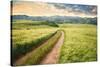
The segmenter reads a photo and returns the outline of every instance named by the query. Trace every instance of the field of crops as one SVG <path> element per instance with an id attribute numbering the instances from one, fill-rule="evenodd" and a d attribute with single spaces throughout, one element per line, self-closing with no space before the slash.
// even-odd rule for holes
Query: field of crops
<path id="1" fill-rule="evenodd" d="M 13 62 L 17 60 L 15 59 L 17 59 L 24 55 L 28 52 L 29 52 L 34 49 L 41 45 L 41 43 L 45 42 L 45 41 L 51 37 L 57 30 L 58 29 L 53 28 L 55 29 L 45 28 L 36 28 L 34 29 L 32 28 L 28 30 L 26 29 L 19 29 L 19 27 L 16 28 L 18 29 L 12 29 L 12 54 Z"/>
<path id="2" fill-rule="evenodd" d="M 97 59 L 97 55 L 96 51 L 97 49 L 97 40 L 96 27 L 95 25 L 91 25 L 83 24 L 84 25 L 80 24 L 73 24 L 75 25 L 71 24 L 66 24 L 68 25 L 64 24 L 66 25 L 61 25 L 61 26 L 65 33 L 65 37 L 63 46 L 62 46 L 60 54 L 59 63 L 66 63 L 77 62 L 81 62 L 96 61 Z"/>
<path id="3" fill-rule="evenodd" d="M 15 44 L 19 44 L 28 43 L 32 41 L 47 35 L 47 34 L 51 34 L 51 33 L 56 31 L 58 29 L 49 29 L 51 28 L 47 29 L 49 28 L 45 29 L 41 28 L 43 29 L 36 29 L 26 30 L 28 29 L 22 30 L 12 30 L 12 34 L 13 38 L 12 36 L 13 42 L 13 47 L 17 45 Z"/>
<path id="4" fill-rule="evenodd" d="M 58 26 L 55 22 L 43 21 L 39 21 L 25 20 L 13 20 L 12 27 L 14 29 L 22 30 L 20 29 L 24 30 L 22 29 L 29 29 L 27 30 L 32 29 L 34 29 L 32 28 L 37 29 L 38 27 L 41 28 L 47 28 L 58 27 Z"/>
<path id="5" fill-rule="evenodd" d="M 28 65 L 35 64 L 39 64 L 41 61 L 46 55 L 50 50 L 51 52 L 51 50 L 55 44 L 58 40 L 61 35 L 61 32 L 59 31 L 57 31 L 53 37 L 52 37 L 38 48 L 33 51 L 29 53 L 25 56 L 17 61 L 15 64 L 16 65 Z"/>
<path id="6" fill-rule="evenodd" d="M 97 38 L 96 29 L 96 25 L 86 24 L 59 24 L 59 27 L 52 27 L 45 25 L 28 25 L 24 23 L 21 23 L 21 26 L 20 23 L 16 24 L 14 24 L 12 30 L 12 55 L 13 65 L 24 65 L 39 64 L 43 57 L 45 57 L 48 52 L 51 51 L 54 45 L 57 41 L 59 38 L 61 34 L 59 31 L 58 32 L 60 33 L 57 33 L 57 30 L 62 30 L 64 31 L 64 43 L 61 48 L 60 51 L 58 62 L 59 63 L 64 63 L 77 62 L 81 62 L 96 61 L 97 59 Z M 45 45 L 44 42 L 47 42 Z M 41 45 L 42 43 L 42 47 Z"/>

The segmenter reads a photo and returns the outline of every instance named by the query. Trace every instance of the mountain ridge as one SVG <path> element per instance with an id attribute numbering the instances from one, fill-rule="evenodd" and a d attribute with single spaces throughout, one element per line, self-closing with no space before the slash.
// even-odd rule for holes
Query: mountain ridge
<path id="1" fill-rule="evenodd" d="M 59 15 L 53 16 L 48 16 L 50 17 L 46 16 L 34 16 L 20 15 L 11 15 L 12 22 L 14 20 L 26 20 L 39 21 L 46 21 L 50 22 L 63 23 L 80 23 L 84 24 L 88 23 L 91 24 L 95 24 L 96 26 L 97 22 L 97 17 L 92 18 L 88 18 L 84 17 L 83 19 L 83 17 L 71 16 L 57 16 Z"/>

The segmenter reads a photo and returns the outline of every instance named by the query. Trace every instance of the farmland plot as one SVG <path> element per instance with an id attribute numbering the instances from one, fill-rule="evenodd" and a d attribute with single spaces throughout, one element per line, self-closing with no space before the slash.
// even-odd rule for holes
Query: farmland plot
<path id="1" fill-rule="evenodd" d="M 56 31 L 58 29 L 33 29 L 29 30 L 12 30 L 12 33 L 13 45 L 16 46 L 16 44 L 22 44 L 26 42 L 28 43 L 29 42 L 42 37 L 47 35 L 48 34 L 49 34 Z"/>
<path id="2" fill-rule="evenodd" d="M 17 59 L 24 55 L 28 52 L 31 51 L 31 50 L 37 48 L 40 44 L 41 46 L 41 42 L 42 43 L 51 37 L 57 29 L 50 29 L 46 28 L 48 29 L 38 29 L 24 30 L 26 29 L 22 30 L 12 30 L 12 48 L 13 46 L 12 51 L 13 49 L 12 54 L 13 61 L 17 61 L 15 60 Z"/>
<path id="3" fill-rule="evenodd" d="M 58 63 L 62 63 L 77 62 L 81 62 L 96 61 L 97 59 L 97 52 L 96 54 L 97 46 L 96 44 L 98 43 L 96 42 L 97 40 L 96 29 L 96 25 L 82 24 L 59 24 L 59 27 L 57 28 L 51 27 L 47 27 L 46 25 L 46 29 L 44 26 L 41 26 L 41 28 L 37 27 L 33 27 L 29 29 L 13 29 L 12 32 L 12 38 L 13 54 L 13 59 L 15 62 L 17 58 L 19 58 L 19 61 L 16 62 L 17 65 L 21 65 L 38 64 L 42 61 L 41 57 L 45 57 L 48 52 L 52 49 L 54 44 L 53 41 L 55 42 L 56 40 L 55 36 L 54 38 L 50 40 L 51 41 L 46 43 L 48 44 L 44 46 L 44 45 L 40 42 L 45 42 L 58 30 L 63 30 L 64 32 L 64 42 L 62 46 L 61 47 L 58 60 L 57 64 Z M 22 54 L 23 56 L 24 57 L 20 58 L 17 56 L 21 56 Z M 40 46 L 41 46 L 41 43 L 43 46 L 39 48 L 37 47 Z M 30 52 L 33 49 L 34 47 L 34 51 Z M 28 52 L 31 56 L 27 55 Z M 47 48 L 49 47 L 49 44 L 51 48 Z M 36 47 L 38 49 L 35 49 Z M 36 57 L 36 59 L 33 58 Z M 22 61 L 26 60 L 25 61 L 25 62 Z M 40 50 L 42 49 L 43 51 Z M 58 39 L 58 36 L 57 37 Z M 50 44 L 51 43 L 53 44 Z M 41 54 L 42 53 L 44 54 Z M 33 56 L 35 57 L 32 57 Z"/>
<path id="4" fill-rule="evenodd" d="M 97 59 L 97 52 L 96 54 L 97 48 L 97 40 L 96 36 L 97 38 L 96 31 L 96 26 L 94 25 L 90 25 L 84 24 L 82 25 L 78 24 L 80 25 L 76 24 L 72 25 L 74 24 L 69 24 L 67 25 L 60 25 L 62 26 L 65 33 L 65 37 L 63 46 L 62 46 L 60 54 L 59 63 L 64 63 L 77 62 L 81 62 L 96 61 Z"/>

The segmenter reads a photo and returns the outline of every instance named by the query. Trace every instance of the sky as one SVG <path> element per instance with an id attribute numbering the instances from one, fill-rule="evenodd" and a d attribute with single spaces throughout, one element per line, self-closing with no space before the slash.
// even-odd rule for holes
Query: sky
<path id="1" fill-rule="evenodd" d="M 12 15 L 21 15 L 36 16 L 71 16 L 86 17 L 96 17 L 97 15 L 97 7 L 93 5 L 84 5 L 72 4 L 58 3 L 54 3 L 42 2 L 38 2 L 34 1 L 36 2 L 30 1 L 13 1 L 12 5 L 13 3 L 12 10 Z"/>

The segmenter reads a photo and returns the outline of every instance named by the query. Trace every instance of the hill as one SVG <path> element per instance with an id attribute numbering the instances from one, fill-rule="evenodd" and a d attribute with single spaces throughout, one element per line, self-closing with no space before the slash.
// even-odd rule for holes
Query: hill
<path id="1" fill-rule="evenodd" d="M 96 26 L 97 22 L 97 17 L 93 18 L 85 18 L 87 17 L 84 18 L 80 17 L 66 16 L 49 16 L 51 17 L 43 16 L 34 16 L 20 15 L 13 15 L 12 17 L 11 15 L 12 21 L 19 20 L 25 20 L 38 21 L 45 21 L 59 23 L 65 23 L 78 24 L 95 24 Z"/>

